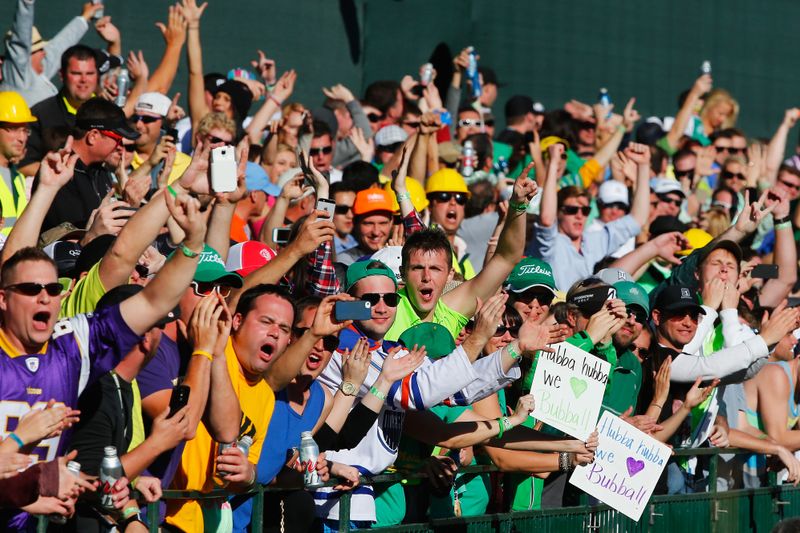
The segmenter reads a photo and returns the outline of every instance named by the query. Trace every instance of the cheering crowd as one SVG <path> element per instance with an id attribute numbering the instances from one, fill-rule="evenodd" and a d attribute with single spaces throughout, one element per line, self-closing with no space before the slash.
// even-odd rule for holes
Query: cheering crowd
<path id="1" fill-rule="evenodd" d="M 255 483 L 288 487 L 264 496 L 264 531 L 337 531 L 340 497 L 350 491 L 352 528 L 578 504 L 580 491 L 566 482 L 573 468 L 594 462 L 598 433 L 581 442 L 533 419 L 537 357 L 559 342 L 569 343 L 611 364 L 601 407 L 673 447 L 743 447 L 751 455 L 723 455 L 716 490 L 761 487 L 771 471 L 784 483 L 800 482 L 798 389 L 800 320 L 796 231 L 800 226 L 800 148 L 786 147 L 800 109 L 789 108 L 770 139 L 749 138 L 736 126 L 739 104 L 726 90 L 714 86 L 708 64 L 679 98 L 674 117 L 640 117 L 634 98 L 615 106 L 604 89 L 596 105 L 572 100 L 550 111 L 529 96 L 501 94 L 499 76 L 469 47 L 454 55 L 445 95 L 440 94 L 432 64 L 422 65 L 418 74 L 369 83 L 361 99 L 340 83 L 323 89 L 315 102 L 301 103 L 291 97 L 303 69 L 283 71 L 264 53 L 221 74 L 204 71 L 201 36 L 207 4 L 180 0 L 158 24 L 166 45 L 158 62 L 133 49 L 123 56 L 121 34 L 99 4 L 89 3 L 49 41 L 34 27 L 35 0 L 17 0 L 0 71 L 0 206 L 2 213 L 0 272 L 0 517 L 4 530 L 30 530 L 42 516 L 52 531 L 143 531 L 154 522 L 167 531 L 250 531 Z M 672 457 L 656 489 L 657 495 L 709 491 L 705 458 Z M 427 479 L 373 487 L 362 479 L 384 473 L 428 473 Z M 161 500 L 165 488 L 208 492 L 224 487 L 226 497 Z M 302 432 L 312 433 L 321 453 L 313 465 L 298 458 Z M 310 469 L 336 485 L 303 489 L 303 474 Z M 90 27 L 108 44 L 102 51 L 78 43 Z M 502 474 L 462 473 L 461 466 L 494 464 Z M 189 87 L 173 86 L 185 50 Z M 115 479 L 103 473 L 112 454 L 121 466 Z M 147 503 L 158 501 L 159 515 L 145 513 Z"/>

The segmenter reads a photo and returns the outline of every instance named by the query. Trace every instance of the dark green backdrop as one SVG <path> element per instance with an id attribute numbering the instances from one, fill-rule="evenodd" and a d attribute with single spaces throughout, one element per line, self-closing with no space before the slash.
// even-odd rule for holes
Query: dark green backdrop
<path id="1" fill-rule="evenodd" d="M 257 47 L 276 59 L 280 70 L 294 66 L 300 73 L 296 91 L 297 98 L 314 107 L 321 99 L 320 86 L 342 81 L 359 94 L 370 81 L 413 73 L 438 50 L 438 59 L 472 43 L 482 56 L 481 62 L 494 68 L 504 84 L 495 112 L 502 115 L 502 102 L 513 93 L 527 93 L 552 108 L 573 97 L 593 102 L 600 86 L 606 86 L 617 104 L 634 95 L 643 114 L 674 114 L 677 94 L 692 83 L 704 58 L 712 61 L 715 85 L 729 89 L 741 103 L 740 124 L 750 136 L 770 136 L 787 106 L 800 104 L 795 88 L 800 80 L 795 53 L 800 3 L 788 0 L 768 1 L 724 0 L 653 2 L 576 0 L 568 2 L 457 0 L 211 0 L 202 27 L 206 71 L 222 71 L 248 62 Z M 168 2 L 161 0 L 106 0 L 106 11 L 123 31 L 123 47 L 142 48 L 152 69 L 157 64 L 164 43 L 153 21 L 165 18 Z M 52 35 L 70 16 L 79 13 L 81 3 L 73 0 L 37 0 L 37 24 L 45 37 Z M 1 0 L 0 25 L 9 28 L 17 0 Z M 185 92 L 185 63 L 173 89 Z M 93 32 L 85 41 L 99 44 Z"/>

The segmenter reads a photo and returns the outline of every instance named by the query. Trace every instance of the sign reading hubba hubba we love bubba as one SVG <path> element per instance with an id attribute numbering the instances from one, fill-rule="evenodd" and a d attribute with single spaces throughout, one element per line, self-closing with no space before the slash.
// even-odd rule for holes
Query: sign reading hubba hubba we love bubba
<path id="1" fill-rule="evenodd" d="M 610 370 L 609 363 L 566 342 L 562 342 L 551 346 L 553 353 L 540 352 L 537 358 L 535 372 L 531 388 L 535 401 L 535 407 L 531 416 L 573 437 L 585 441 L 594 430 L 596 426 Z"/>
<path id="2" fill-rule="evenodd" d="M 598 423 L 599 443 L 594 463 L 576 468 L 570 478 L 570 483 L 634 520 L 638 522 L 666 465 L 671 453 L 669 447 L 637 429 L 606 410 Z"/>

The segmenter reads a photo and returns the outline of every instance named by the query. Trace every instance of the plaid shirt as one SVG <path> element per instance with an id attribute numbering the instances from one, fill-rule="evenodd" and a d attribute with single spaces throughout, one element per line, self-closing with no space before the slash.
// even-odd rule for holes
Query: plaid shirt
<path id="1" fill-rule="evenodd" d="M 413 234 L 426 228 L 426 227 L 416 210 L 412 210 L 410 213 L 403 218 L 403 222 L 405 229 L 405 236 L 406 238 Z"/>
<path id="2" fill-rule="evenodd" d="M 330 240 L 320 245 L 317 249 L 308 256 L 308 271 L 307 289 L 309 293 L 322 297 L 339 293 L 341 289 L 332 261 L 332 245 Z"/>

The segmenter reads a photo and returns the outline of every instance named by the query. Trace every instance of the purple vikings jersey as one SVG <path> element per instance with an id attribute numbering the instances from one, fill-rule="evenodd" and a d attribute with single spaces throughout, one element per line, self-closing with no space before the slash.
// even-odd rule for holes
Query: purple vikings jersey
<path id="1" fill-rule="evenodd" d="M 88 385 L 116 366 L 140 339 L 126 324 L 117 305 L 103 309 L 95 313 L 80 315 L 57 322 L 51 337 L 40 353 L 32 354 L 21 354 L 16 351 L 0 330 L 0 434 L 4 438 L 15 429 L 21 417 L 32 410 L 44 407 L 51 398 L 71 408 L 76 408 L 78 397 Z M 70 431 L 65 431 L 63 435 L 43 440 L 34 452 L 42 461 L 51 461 L 65 452 Z M 22 513 L 7 525 L 14 529 L 23 528 L 26 514 Z"/>

